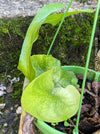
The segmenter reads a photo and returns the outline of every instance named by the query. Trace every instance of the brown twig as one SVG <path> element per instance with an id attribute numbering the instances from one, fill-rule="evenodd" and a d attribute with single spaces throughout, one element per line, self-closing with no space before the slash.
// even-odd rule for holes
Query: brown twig
<path id="1" fill-rule="evenodd" d="M 87 89 L 85 89 L 88 94 L 94 97 L 96 97 L 96 95 Z"/>

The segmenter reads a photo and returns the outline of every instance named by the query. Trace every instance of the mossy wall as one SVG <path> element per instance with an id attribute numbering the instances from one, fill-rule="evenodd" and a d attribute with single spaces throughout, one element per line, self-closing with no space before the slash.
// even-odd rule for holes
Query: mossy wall
<path id="1" fill-rule="evenodd" d="M 61 29 L 58 36 L 57 37 L 51 52 L 52 55 L 57 58 L 61 60 L 63 66 L 64 65 L 77 65 L 84 66 L 87 54 L 90 38 L 93 23 L 94 15 L 95 14 L 86 14 L 82 15 L 78 14 L 80 15 L 75 15 L 74 17 L 70 17 L 65 20 Z M 29 17 L 23 18 L 19 17 L 21 18 L 5 19 L 1 19 L 0 22 L 0 73 L 5 72 L 7 73 L 17 68 L 18 61 L 23 41 L 28 27 L 33 18 L 34 17 Z M 40 34 L 38 39 L 34 44 L 32 53 L 35 54 L 46 54 L 54 35 L 58 26 L 58 25 L 54 27 L 48 24 L 46 24 L 42 26 L 40 30 Z M 90 63 L 90 68 L 94 68 L 95 64 L 95 44 L 94 42 L 93 46 Z M 97 29 L 100 25 L 100 15 L 99 17 L 97 27 Z M 99 42 L 100 44 L 100 40 L 99 38 Z M 100 49 L 100 45 L 98 48 Z M 99 37 L 100 37 L 100 36 L 96 35 Z"/>

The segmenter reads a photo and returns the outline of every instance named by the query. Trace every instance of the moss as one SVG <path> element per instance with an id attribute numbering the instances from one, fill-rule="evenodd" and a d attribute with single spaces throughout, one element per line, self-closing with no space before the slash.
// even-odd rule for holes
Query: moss
<path id="1" fill-rule="evenodd" d="M 2 97 L 0 97 L 0 104 L 4 103 L 5 101 L 6 100 Z"/>
<path id="2" fill-rule="evenodd" d="M 0 82 L 4 80 L 5 78 L 5 72 L 4 72 L 0 74 Z"/>
<path id="3" fill-rule="evenodd" d="M 21 97 L 22 93 L 22 84 L 17 83 L 15 84 L 14 85 L 14 90 L 13 94 L 9 94 L 9 96 L 11 96 L 13 100 L 19 101 Z"/>
<path id="4" fill-rule="evenodd" d="M 32 19 L 31 17 L 22 18 L 20 17 L 21 18 L 7 19 L 0 19 L 0 73 L 2 72 L 6 72 L 6 73 L 16 68 L 17 66 L 20 53 L 22 45 L 22 43 L 26 33 L 26 31 Z"/>
<path id="5" fill-rule="evenodd" d="M 70 17 L 65 20 L 59 33 L 52 49 L 51 54 L 57 58 L 60 59 L 63 65 L 65 64 L 68 65 L 68 64 L 79 65 L 84 66 L 85 64 L 88 47 L 89 44 L 92 27 L 93 24 L 94 14 L 86 14 L 82 15 L 78 14 L 80 15 L 75 15 L 74 17 Z M 0 73 L 2 72 L 6 72 L 6 74 L 13 70 L 17 68 L 18 61 L 21 50 L 22 44 L 28 27 L 33 18 L 34 17 L 29 17 L 23 18 L 19 17 L 21 18 L 10 19 L 6 19 L 0 20 Z M 54 35 L 58 26 L 58 25 L 54 27 L 48 24 L 44 25 L 43 25 L 40 30 L 40 34 L 38 39 L 34 44 L 32 53 L 35 54 L 46 54 L 50 45 Z M 91 57 L 90 68 L 94 68 L 94 54 L 95 46 L 93 46 L 92 54 Z M 100 17 L 99 15 L 98 23 L 97 27 L 99 27 L 100 25 Z"/>
<path id="6" fill-rule="evenodd" d="M 94 14 L 87 14 L 87 13 L 83 15 L 75 15 L 74 17 L 70 17 L 65 20 L 53 46 L 51 53 L 52 55 L 61 60 L 61 61 L 63 65 L 74 65 L 85 66 L 86 59 L 88 50 L 89 42 L 90 42 L 90 38 L 92 30 L 93 22 L 94 18 Z M 58 26 L 56 26 L 54 27 L 48 24 L 42 26 L 40 30 L 40 35 L 36 43 L 34 44 L 33 49 L 33 53 L 44 53 L 46 54 Z M 93 47 L 91 56 L 90 65 L 89 67 L 94 69 L 95 63 L 95 44 L 93 44 Z M 99 17 L 97 27 L 99 27 L 100 25 L 100 15 Z"/>
<path id="7" fill-rule="evenodd" d="M 18 37 L 16 36 L 21 36 L 24 40 L 25 35 L 25 31 L 26 33 L 25 28 L 26 27 L 27 27 L 31 21 L 32 19 L 31 18 L 33 17 L 28 17 L 24 18 L 20 17 L 19 18 L 7 19 L 0 19 L 0 35 L 2 35 L 9 34 L 7 35 L 11 38 L 15 36 Z"/>

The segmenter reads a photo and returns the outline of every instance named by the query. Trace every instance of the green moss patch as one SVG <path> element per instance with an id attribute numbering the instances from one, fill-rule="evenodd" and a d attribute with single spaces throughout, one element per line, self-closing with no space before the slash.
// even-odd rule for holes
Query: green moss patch
<path id="1" fill-rule="evenodd" d="M 62 61 L 62 64 L 79 65 L 84 66 L 85 64 L 86 57 L 89 44 L 92 27 L 93 24 L 94 14 L 89 14 L 87 13 L 83 15 L 75 15 L 74 17 L 70 17 L 65 20 L 54 44 L 51 54 Z M 0 73 L 5 72 L 9 72 L 12 70 L 17 68 L 17 66 L 21 49 L 22 45 L 27 29 L 33 18 L 34 17 L 29 17 L 23 18 L 19 17 L 21 18 L 7 19 L 0 19 Z M 58 25 L 54 27 L 48 24 L 46 24 L 42 26 L 40 30 L 40 34 L 38 39 L 34 44 L 32 53 L 37 54 L 46 54 L 58 26 Z M 95 51 L 94 53 L 95 48 L 95 44 L 93 44 L 93 46 L 90 64 L 90 68 L 94 68 L 95 63 L 94 58 L 95 60 Z M 100 17 L 99 15 L 98 23 L 97 27 L 99 27 L 100 25 Z"/>

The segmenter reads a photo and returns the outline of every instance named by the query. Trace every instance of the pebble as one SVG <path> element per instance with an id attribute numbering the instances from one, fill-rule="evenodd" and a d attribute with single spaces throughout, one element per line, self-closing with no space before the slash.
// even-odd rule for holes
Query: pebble
<path id="1" fill-rule="evenodd" d="M 8 81 L 12 84 L 20 81 L 20 78 L 19 77 L 15 77 L 12 79 L 10 75 L 7 75 Z"/>
<path id="2" fill-rule="evenodd" d="M 2 96 L 7 93 L 5 91 L 6 89 L 6 87 L 2 84 L 0 84 L 0 96 Z"/>
<path id="3" fill-rule="evenodd" d="M 11 107 L 10 110 L 13 110 L 15 108 Z"/>
<path id="4" fill-rule="evenodd" d="M 19 82 L 20 78 L 18 77 L 14 77 L 11 81 L 11 83 L 14 83 Z"/>
<path id="5" fill-rule="evenodd" d="M 9 125 L 6 123 L 4 123 L 4 127 L 7 127 Z"/>
<path id="6" fill-rule="evenodd" d="M 7 75 L 7 78 L 11 78 L 11 76 L 9 75 Z"/>
<path id="7" fill-rule="evenodd" d="M 18 114 L 21 114 L 22 110 L 22 107 L 20 105 L 16 110 L 17 115 Z"/>
<path id="8" fill-rule="evenodd" d="M 2 96 L 7 93 L 3 91 L 0 91 L 0 96 Z"/>
<path id="9" fill-rule="evenodd" d="M 0 110 L 0 115 L 2 115 L 3 114 Z"/>
<path id="10" fill-rule="evenodd" d="M 5 103 L 1 103 L 3 104 L 0 104 L 0 109 L 4 109 L 4 108 L 6 104 Z"/>
<path id="11" fill-rule="evenodd" d="M 2 83 L 0 86 L 0 90 L 4 91 L 5 89 L 6 91 L 6 88 Z"/>
<path id="12" fill-rule="evenodd" d="M 63 3 L 67 5 L 68 7 L 68 5 L 70 1 L 70 0 L 65 1 L 67 0 L 18 0 L 20 1 L 12 0 L 0 0 L 0 18 L 6 18 L 4 17 L 9 18 L 10 16 L 10 18 L 14 17 L 23 16 L 23 17 L 28 16 L 33 16 L 38 12 L 41 7 L 47 4 L 52 3 Z M 74 0 L 72 3 L 71 8 L 70 6 L 70 11 L 84 9 L 88 8 L 89 9 L 95 9 L 97 5 L 97 0 L 94 1 L 92 0 L 84 4 L 82 3 L 79 2 L 81 1 L 76 1 Z"/>

